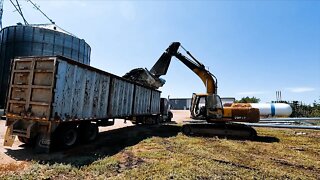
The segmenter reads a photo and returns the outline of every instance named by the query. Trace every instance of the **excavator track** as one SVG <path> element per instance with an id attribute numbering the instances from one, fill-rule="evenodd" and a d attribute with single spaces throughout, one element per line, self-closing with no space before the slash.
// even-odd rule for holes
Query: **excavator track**
<path id="1" fill-rule="evenodd" d="M 253 138 L 257 136 L 257 132 L 251 127 L 243 124 L 233 123 L 189 123 L 191 124 L 186 124 L 182 126 L 182 131 L 185 135 L 198 136 L 221 136 L 226 137 L 245 138 Z"/>

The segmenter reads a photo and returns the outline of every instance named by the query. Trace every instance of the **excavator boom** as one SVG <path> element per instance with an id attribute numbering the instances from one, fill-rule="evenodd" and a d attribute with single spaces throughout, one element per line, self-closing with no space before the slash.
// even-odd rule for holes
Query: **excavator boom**
<path id="1" fill-rule="evenodd" d="M 151 69 L 150 72 L 153 74 L 157 77 L 159 77 L 166 74 L 173 56 L 180 60 L 180 61 L 196 74 L 201 79 L 205 86 L 208 94 L 217 94 L 217 80 L 215 76 L 207 70 L 206 70 L 204 65 L 191 55 L 191 53 L 183 48 L 179 42 L 173 42 L 166 50 L 161 56 L 159 59 Z M 191 59 L 185 56 L 178 51 L 179 47 L 182 47 L 187 53 L 191 58 Z"/>

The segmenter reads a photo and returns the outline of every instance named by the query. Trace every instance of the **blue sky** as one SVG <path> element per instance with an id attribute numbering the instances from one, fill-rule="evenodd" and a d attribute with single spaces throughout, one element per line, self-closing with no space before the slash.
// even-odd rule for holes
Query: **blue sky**
<path id="1" fill-rule="evenodd" d="M 275 99 L 276 91 L 282 91 L 282 99 L 287 100 L 297 100 L 309 103 L 320 99 L 320 1 L 200 1 L 94 1 L 34 0 L 46 14 L 62 28 L 87 41 L 92 48 L 91 65 L 104 70 L 121 76 L 130 70 L 137 67 L 145 67 L 150 69 L 171 42 L 178 41 L 215 74 L 218 79 L 218 93 L 222 97 L 235 97 L 254 96 L 260 98 L 264 103 Z M 161 88 L 164 97 L 191 97 L 192 92 L 205 92 L 205 88 L 200 79 L 175 58 L 169 68 L 168 74 L 163 77 L 166 81 L 165 87 Z M 9 0 L 5 0 L 4 7 L 3 26 L 13 25 L 22 20 L 14 10 Z M 48 22 L 43 16 L 23 0 L 21 4 L 26 18 L 31 24 Z"/>

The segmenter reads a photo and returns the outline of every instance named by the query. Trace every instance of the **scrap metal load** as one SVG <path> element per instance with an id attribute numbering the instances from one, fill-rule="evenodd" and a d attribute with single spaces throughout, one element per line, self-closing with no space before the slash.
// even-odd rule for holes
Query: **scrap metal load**
<path id="1" fill-rule="evenodd" d="M 138 68 L 134 69 L 124 75 L 123 78 L 125 78 L 129 80 L 143 84 L 143 85 L 151 87 L 157 89 L 161 87 L 165 84 L 165 80 L 161 78 L 157 77 L 150 73 L 151 72 L 146 69 L 142 68 Z"/>

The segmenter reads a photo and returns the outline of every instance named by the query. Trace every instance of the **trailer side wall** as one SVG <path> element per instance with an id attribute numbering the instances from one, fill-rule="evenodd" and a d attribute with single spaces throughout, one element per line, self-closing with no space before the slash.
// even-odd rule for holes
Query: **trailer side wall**
<path id="1" fill-rule="evenodd" d="M 9 97 L 7 109 L 8 115 L 13 114 L 18 117 L 22 114 L 29 113 L 28 119 L 40 119 L 65 121 L 78 120 L 107 119 L 114 118 L 123 118 L 146 115 L 160 114 L 160 92 L 106 72 L 97 69 L 86 65 L 70 61 L 61 57 L 31 57 L 27 58 L 19 58 L 14 61 L 14 66 L 26 64 L 28 66 L 20 68 L 19 74 L 26 72 L 27 75 L 23 76 L 13 73 L 13 78 L 12 83 L 23 81 L 23 86 L 26 90 L 24 94 L 25 98 L 21 99 L 17 102 L 13 96 Z M 36 66 L 41 62 L 49 68 L 40 67 Z M 10 92 L 15 94 L 14 86 L 11 86 Z M 17 110 L 15 104 L 19 103 L 23 104 Z M 25 77 L 24 81 L 19 79 Z M 23 103 L 25 101 L 32 103 Z"/>

